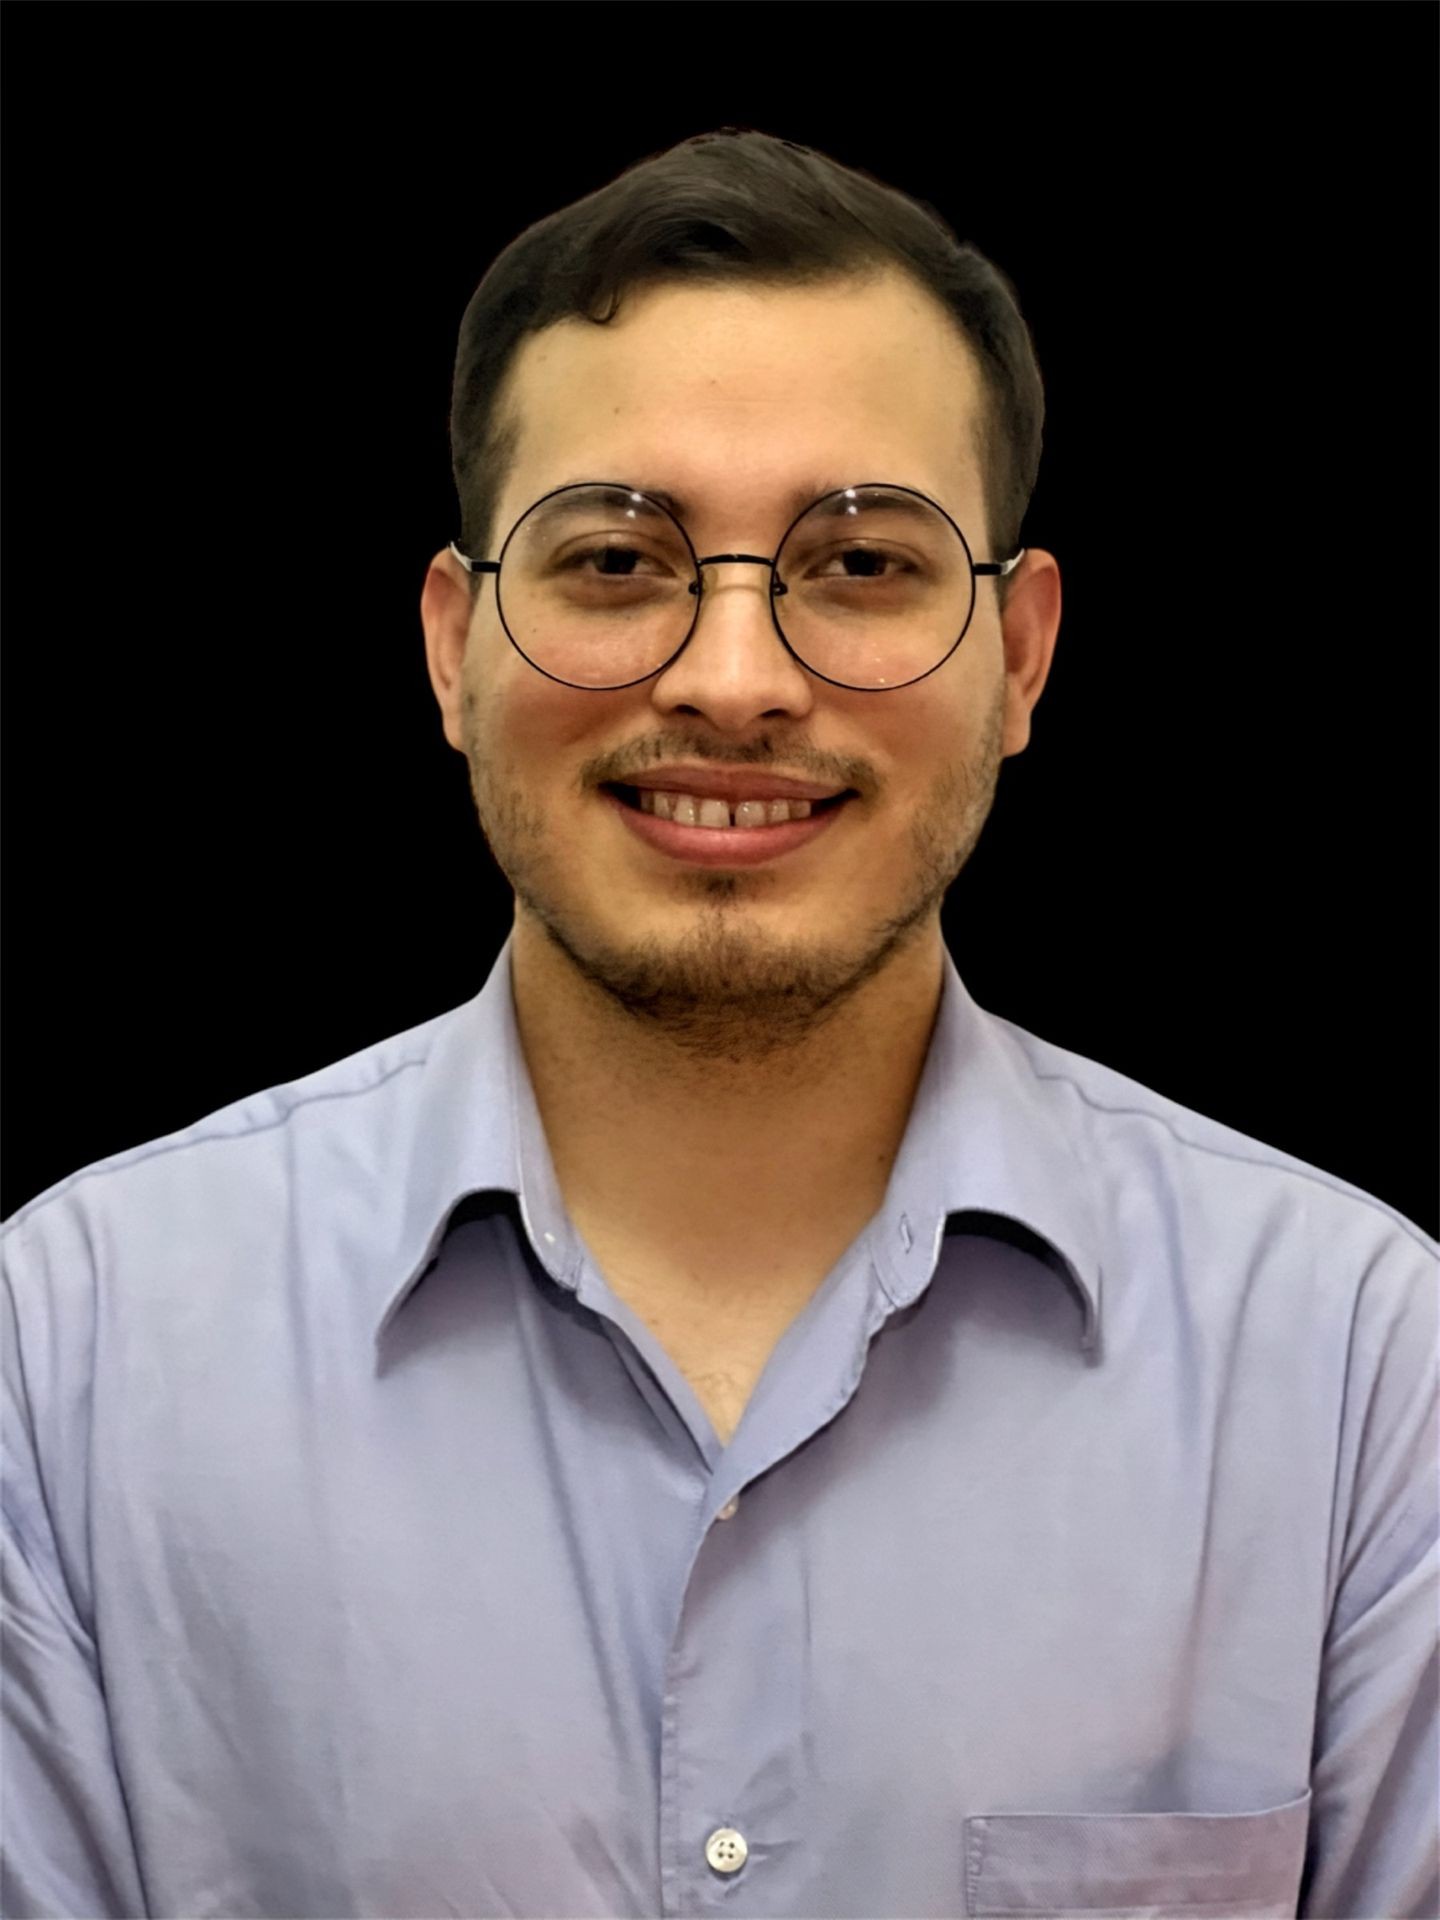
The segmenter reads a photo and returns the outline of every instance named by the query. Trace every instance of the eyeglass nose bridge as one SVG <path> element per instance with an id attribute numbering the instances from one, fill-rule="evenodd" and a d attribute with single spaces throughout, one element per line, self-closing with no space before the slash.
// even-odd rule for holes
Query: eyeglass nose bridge
<path id="1" fill-rule="evenodd" d="M 774 558 L 740 553 L 722 553 L 696 560 L 697 576 L 705 566 L 729 562 L 740 562 L 765 566 L 771 570 L 771 596 L 774 600 L 788 593 L 787 585 L 780 579 L 777 571 L 778 555 Z M 689 583 L 688 592 L 697 597 L 702 590 L 703 577 Z"/>

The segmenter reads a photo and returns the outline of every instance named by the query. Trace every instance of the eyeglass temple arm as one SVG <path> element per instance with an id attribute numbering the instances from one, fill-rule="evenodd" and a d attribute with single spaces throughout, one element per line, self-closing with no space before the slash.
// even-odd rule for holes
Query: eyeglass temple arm
<path id="1" fill-rule="evenodd" d="M 462 553 L 454 540 L 448 542 L 449 549 L 469 573 L 499 573 L 500 562 L 475 559 Z M 1002 563 L 974 563 L 973 571 L 977 576 L 982 575 L 1006 576 L 1017 566 L 1027 550 L 1021 549 L 1009 560 Z"/>

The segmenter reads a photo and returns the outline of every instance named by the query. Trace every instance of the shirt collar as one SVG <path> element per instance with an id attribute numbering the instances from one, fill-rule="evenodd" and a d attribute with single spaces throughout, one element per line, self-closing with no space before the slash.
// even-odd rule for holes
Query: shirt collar
<path id="1" fill-rule="evenodd" d="M 1019 1029 L 975 1004 L 946 948 L 940 1006 L 919 1086 L 882 1209 L 867 1230 L 880 1280 L 898 1307 L 914 1301 L 932 1277 L 946 1229 L 958 1216 L 976 1216 L 977 1228 L 1028 1244 L 1072 1288 L 1083 1314 L 1081 1345 L 1091 1351 L 1099 1341 L 1101 1302 L 1100 1227 L 1086 1173 L 1065 1125 L 1064 1088 L 1037 1073 Z M 414 1090 L 395 1225 L 377 1283 L 377 1341 L 438 1255 L 456 1208 L 472 1195 L 514 1194 L 535 1255 L 559 1284 L 575 1289 L 584 1250 L 564 1207 L 521 1047 L 511 987 L 512 930 L 477 996 L 428 1025 L 429 1042 Z"/>

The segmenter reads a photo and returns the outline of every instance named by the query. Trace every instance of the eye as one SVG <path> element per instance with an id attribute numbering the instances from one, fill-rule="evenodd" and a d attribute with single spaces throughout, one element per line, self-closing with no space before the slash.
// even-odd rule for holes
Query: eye
<path id="1" fill-rule="evenodd" d="M 579 550 L 555 562 L 553 571 L 577 574 L 589 570 L 594 578 L 634 579 L 637 563 L 646 562 L 663 567 L 665 562 L 630 543 L 611 542 Z M 601 563 L 592 569 L 591 562 Z"/>
<path id="2" fill-rule="evenodd" d="M 849 545 L 833 551 L 829 557 L 830 561 L 848 561 L 853 559 L 870 564 L 858 573 L 848 573 L 847 578 L 891 578 L 896 571 L 915 571 L 913 565 L 894 553 L 886 550 Z M 888 566 L 889 572 L 882 576 L 879 569 Z"/>

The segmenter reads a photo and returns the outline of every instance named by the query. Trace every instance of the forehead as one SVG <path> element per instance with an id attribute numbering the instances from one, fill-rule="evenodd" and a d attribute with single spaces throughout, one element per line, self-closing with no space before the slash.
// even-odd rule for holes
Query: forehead
<path id="1" fill-rule="evenodd" d="M 800 289 L 661 287 L 626 296 L 617 319 L 605 325 L 567 319 L 524 341 L 511 365 L 503 403 L 519 429 L 517 455 L 504 496 L 512 518 L 543 494 L 579 480 L 614 480 L 652 492 L 688 522 L 755 509 L 795 512 L 825 491 L 881 479 L 928 493 L 958 518 L 974 520 L 981 494 L 974 432 L 981 392 L 976 361 L 943 306 L 898 273 L 876 281 Z"/>

